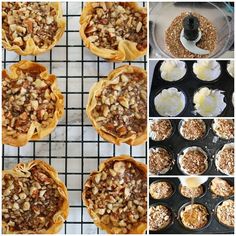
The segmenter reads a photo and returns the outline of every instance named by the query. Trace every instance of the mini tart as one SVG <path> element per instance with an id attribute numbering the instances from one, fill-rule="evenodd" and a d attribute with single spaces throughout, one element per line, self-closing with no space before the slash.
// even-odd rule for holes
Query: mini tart
<path id="1" fill-rule="evenodd" d="M 17 54 L 25 56 L 28 55 L 37 55 L 44 52 L 48 51 L 53 48 L 62 36 L 64 32 L 65 28 L 65 20 L 62 16 L 62 10 L 61 3 L 55 2 L 48 3 L 42 2 L 2 2 L 2 43 L 4 48 L 11 51 L 15 51 Z"/>
<path id="2" fill-rule="evenodd" d="M 102 138 L 110 142 L 118 145 L 122 143 L 126 143 L 130 145 L 138 145 L 144 143 L 147 138 L 147 80 L 146 71 L 138 67 L 125 65 L 114 70 L 110 73 L 106 79 L 101 80 L 92 87 L 90 91 L 86 112 L 93 125 Z"/>
<path id="3" fill-rule="evenodd" d="M 85 45 L 93 54 L 111 61 L 116 61 L 133 60 L 146 54 L 147 48 L 147 13 L 146 8 L 140 7 L 136 2 L 88 2 L 84 8 L 80 20 L 80 33 Z"/>
<path id="4" fill-rule="evenodd" d="M 3 234 L 53 234 L 59 232 L 68 215 L 69 206 L 68 203 L 68 195 L 67 190 L 63 182 L 59 178 L 55 169 L 43 161 L 37 160 L 26 163 L 20 163 L 12 170 L 7 170 L 3 171 L 2 184 L 2 222 Z"/>
<path id="5" fill-rule="evenodd" d="M 216 134 L 219 137 L 223 139 L 229 140 L 234 138 L 234 120 L 232 119 L 214 119 L 214 121 L 212 125 L 213 130 Z"/>
<path id="6" fill-rule="evenodd" d="M 34 62 L 26 61 L 21 61 L 15 64 L 10 67 L 10 71 L 4 70 L 2 72 L 2 143 L 18 147 L 23 146 L 30 140 L 37 140 L 41 139 L 49 134 L 53 131 L 64 112 L 64 98 L 57 86 L 56 81 L 56 76 L 48 73 L 46 68 L 42 65 Z"/>
<path id="7" fill-rule="evenodd" d="M 203 195 L 204 191 L 203 185 L 197 186 L 199 187 L 190 188 L 186 186 L 182 185 L 180 185 L 180 189 L 179 187 L 181 195 L 187 198 L 195 198 L 199 197 Z"/>
<path id="8" fill-rule="evenodd" d="M 101 164 L 98 171 L 92 172 L 85 183 L 83 194 L 83 200 L 84 204 L 87 208 L 90 215 L 96 225 L 103 230 L 110 234 L 141 234 L 145 232 L 147 225 L 147 168 L 145 164 L 135 161 L 132 157 L 126 156 L 120 156 L 108 159 Z"/>
<path id="9" fill-rule="evenodd" d="M 230 184 L 230 183 L 223 179 L 217 177 L 213 179 L 210 184 L 210 188 L 211 192 L 217 196 L 224 197 L 228 197 L 234 194 L 234 186 Z"/>

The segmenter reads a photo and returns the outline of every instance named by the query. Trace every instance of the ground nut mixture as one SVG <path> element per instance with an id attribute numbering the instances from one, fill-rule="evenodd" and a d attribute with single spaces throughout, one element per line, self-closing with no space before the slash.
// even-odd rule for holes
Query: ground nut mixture
<path id="1" fill-rule="evenodd" d="M 91 3 L 94 9 L 92 17 L 85 31 L 86 36 L 87 36 L 89 41 L 99 48 L 104 48 L 116 50 L 118 49 L 119 42 L 122 40 L 128 40 L 137 43 L 137 49 L 142 51 L 146 49 L 147 45 L 147 15 L 139 12 L 131 8 L 128 3 L 123 2 L 104 2 L 98 3 Z"/>
<path id="2" fill-rule="evenodd" d="M 26 46 L 26 41 L 30 38 L 32 38 L 35 44 L 40 48 L 48 48 L 52 43 L 57 32 L 58 28 L 56 20 L 56 10 L 47 3 L 39 2 L 2 2 L 2 28 L 5 30 L 7 39 L 11 45 L 18 45 L 23 50 Z"/>
<path id="3" fill-rule="evenodd" d="M 46 230 L 50 228 L 54 222 L 53 221 L 53 217 L 55 213 L 59 211 L 64 201 L 59 192 L 57 184 L 55 182 L 44 170 L 37 166 L 35 166 L 30 169 L 31 177 L 15 177 L 10 174 L 4 175 L 2 182 L 2 197 L 3 195 L 2 204 L 2 220 L 12 228 L 11 232 L 12 231 L 23 231 L 28 230 L 36 232 L 39 232 L 39 230 Z"/>
<path id="4" fill-rule="evenodd" d="M 170 121 L 171 120 L 165 119 L 161 119 L 163 120 L 157 119 L 150 121 L 150 126 L 149 135 L 152 140 L 157 141 L 162 141 L 170 137 L 172 133 L 173 129 L 172 125 Z"/>
<path id="5" fill-rule="evenodd" d="M 180 213 L 180 217 L 183 224 L 186 228 L 193 229 L 200 229 L 204 227 L 208 222 L 209 221 L 208 216 L 209 215 L 208 211 L 206 207 L 200 204 L 192 204 L 194 205 L 189 205 L 184 208 Z"/>
<path id="6" fill-rule="evenodd" d="M 20 134 L 25 134 L 28 132 L 32 122 L 37 122 L 41 124 L 43 128 L 47 127 L 50 120 L 54 115 L 56 103 L 56 98 L 54 94 L 51 89 L 51 82 L 41 79 L 39 75 L 31 73 L 20 71 L 17 80 L 10 79 L 7 77 L 3 78 L 2 85 L 2 124 L 7 130 L 7 135 L 11 136 L 16 137 Z"/>
<path id="7" fill-rule="evenodd" d="M 223 173 L 229 175 L 233 175 L 234 173 L 234 145 L 232 144 L 226 144 L 216 155 L 216 159 L 215 161 L 217 169 L 218 169 Z"/>
<path id="8" fill-rule="evenodd" d="M 172 214 L 171 212 L 166 206 L 162 205 L 159 205 L 155 206 L 151 206 L 149 209 L 149 228 L 151 231 L 155 231 L 163 229 L 167 227 L 171 222 L 172 218 Z"/>
<path id="9" fill-rule="evenodd" d="M 180 128 L 180 132 L 183 137 L 188 140 L 196 140 L 201 138 L 205 135 L 206 131 L 206 126 L 204 121 L 200 119 L 186 119 L 188 120 L 183 120 L 182 124 Z"/>
<path id="10" fill-rule="evenodd" d="M 216 177 L 217 178 L 214 178 L 211 182 L 210 189 L 215 195 L 224 197 L 228 197 L 234 194 L 234 186 L 227 182 L 226 180 Z"/>
<path id="11" fill-rule="evenodd" d="M 164 181 L 159 181 L 157 182 L 153 182 L 150 186 L 150 195 L 155 199 L 163 199 L 168 198 L 172 195 L 174 190 L 173 189 L 172 185 L 168 182 Z"/>
<path id="12" fill-rule="evenodd" d="M 122 73 L 117 77 L 113 79 L 111 84 L 106 87 L 104 87 L 99 95 L 96 96 L 97 103 L 95 108 L 93 109 L 92 114 L 99 126 L 103 127 L 111 134 L 117 137 L 124 138 L 129 137 L 135 134 L 138 136 L 142 134 L 146 130 L 147 122 L 147 87 L 146 80 L 143 74 L 139 73 Z"/>
<path id="13" fill-rule="evenodd" d="M 85 198 L 88 203 L 88 209 L 90 209 L 97 214 L 103 224 L 109 225 L 118 232 L 124 234 L 128 233 L 132 229 L 140 224 L 141 222 L 146 223 L 147 213 L 147 182 L 145 173 L 139 169 L 131 162 L 116 161 L 107 163 L 103 171 L 91 176 L 85 186 Z"/>
<path id="14" fill-rule="evenodd" d="M 149 169 L 150 173 L 155 174 L 164 174 L 169 171 L 174 163 L 174 161 L 171 155 L 166 149 L 162 148 L 153 148 L 149 149 Z"/>
<path id="15" fill-rule="evenodd" d="M 202 174 L 207 170 L 208 166 L 207 156 L 201 148 L 187 148 L 181 156 L 179 156 L 179 161 L 180 167 L 183 171 L 185 173 L 189 175 L 198 175 Z"/>
<path id="16" fill-rule="evenodd" d="M 234 121 L 231 119 L 214 119 L 213 125 L 212 126 L 215 133 L 221 138 L 229 140 L 234 138 Z"/>
<path id="17" fill-rule="evenodd" d="M 234 227 L 234 201 L 230 199 L 223 201 L 223 203 L 218 206 L 216 212 L 218 220 L 223 224 L 228 226 L 230 227 Z"/>
<path id="18" fill-rule="evenodd" d="M 188 16 L 191 12 L 183 12 L 183 13 L 175 18 L 165 33 L 165 40 L 166 46 L 168 50 L 172 55 L 173 57 L 182 58 L 202 58 L 210 56 L 208 55 L 202 55 L 194 54 L 185 49 L 180 40 L 180 35 L 183 28 L 182 21 L 183 23 L 184 18 Z M 196 44 L 198 47 L 213 52 L 216 47 L 217 41 L 217 32 L 215 27 L 206 17 L 202 16 L 199 14 L 192 12 L 191 14 L 199 19 L 201 33 L 202 35 L 200 41 Z"/>
<path id="19" fill-rule="evenodd" d="M 196 198 L 202 195 L 204 191 L 203 186 L 201 185 L 197 187 L 193 188 L 190 188 L 186 186 L 182 186 L 181 184 L 180 188 L 180 192 L 184 197 L 189 198 Z"/>

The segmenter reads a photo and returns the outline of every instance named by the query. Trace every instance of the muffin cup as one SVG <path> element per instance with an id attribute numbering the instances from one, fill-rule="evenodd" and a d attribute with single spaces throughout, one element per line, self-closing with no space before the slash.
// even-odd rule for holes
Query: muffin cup
<path id="1" fill-rule="evenodd" d="M 156 180 L 150 184 L 149 189 L 149 193 L 150 197 L 154 200 L 159 200 L 157 201 L 163 200 L 167 200 L 171 198 L 175 193 L 176 192 L 176 188 L 175 186 L 170 180 L 166 179 L 158 179 L 160 180 Z M 153 198 L 151 194 L 150 193 L 150 188 L 152 184 L 158 183 L 159 182 L 166 182 L 170 184 L 172 188 L 172 193 L 169 197 L 158 199 Z"/>
<path id="2" fill-rule="evenodd" d="M 231 195 L 227 197 L 225 197 L 217 195 L 211 191 L 212 180 L 209 184 L 208 188 L 211 194 L 217 198 L 222 198 L 226 199 L 231 197 L 234 196 L 234 193 Z M 226 181 L 226 182 L 232 186 L 234 186 L 234 183 L 228 178 L 220 178 L 222 179 Z"/>
<path id="3" fill-rule="evenodd" d="M 188 202 L 184 204 L 179 208 L 178 213 L 178 218 L 177 216 L 178 221 L 182 227 L 186 230 L 194 232 L 200 232 L 205 229 L 211 224 L 212 218 L 212 214 L 211 212 L 206 205 L 202 204 L 203 203 L 194 202 L 194 204 L 199 204 L 203 206 L 207 209 L 208 213 L 208 222 L 204 227 L 197 229 L 191 229 L 185 226 L 182 222 L 181 216 L 180 215 L 182 211 L 183 210 L 184 210 L 186 206 L 191 205 L 191 202 Z"/>
<path id="4" fill-rule="evenodd" d="M 199 199 L 205 196 L 205 195 L 207 191 L 207 189 L 204 184 L 200 185 L 203 187 L 203 193 L 199 196 L 193 199 Z M 183 195 L 182 196 L 181 189 L 182 185 L 180 184 L 179 183 L 178 190 L 181 196 L 187 199 L 192 199 L 187 197 Z"/>
<path id="5" fill-rule="evenodd" d="M 234 139 L 235 138 L 226 139 L 219 136 L 218 135 L 215 130 L 214 131 L 213 125 L 215 122 L 213 118 L 212 120 L 211 127 L 214 134 L 215 135 L 220 139 L 225 141 L 229 141 Z M 225 119 L 224 117 L 223 119 Z"/>
<path id="6" fill-rule="evenodd" d="M 228 64 L 230 64 L 230 59 L 226 65 L 226 69 L 225 69 L 227 74 L 233 79 L 235 78 L 228 72 Z M 234 61 L 233 62 L 234 64 Z"/>

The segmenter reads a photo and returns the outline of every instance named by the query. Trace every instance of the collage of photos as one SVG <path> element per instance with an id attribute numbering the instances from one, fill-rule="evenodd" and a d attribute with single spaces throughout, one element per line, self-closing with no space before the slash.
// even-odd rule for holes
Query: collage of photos
<path id="1" fill-rule="evenodd" d="M 122 234 L 234 234 L 234 163 L 235 159 L 234 150 L 234 69 L 235 58 L 234 45 L 234 2 L 162 1 L 110 1 L 102 2 L 70 0 L 66 1 L 5 1 L 1 2 L 2 41 L 2 106 L 1 185 L 1 204 L 2 234 L 38 235 L 43 234 L 77 235 Z"/>

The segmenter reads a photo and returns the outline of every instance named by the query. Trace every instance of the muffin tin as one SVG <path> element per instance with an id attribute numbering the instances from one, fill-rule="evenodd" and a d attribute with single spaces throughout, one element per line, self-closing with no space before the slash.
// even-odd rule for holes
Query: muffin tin
<path id="1" fill-rule="evenodd" d="M 160 67 L 163 61 L 158 61 L 156 65 L 154 70 L 149 100 L 149 108 L 150 106 L 149 113 L 150 117 L 161 117 L 155 109 L 154 100 L 158 93 L 167 88 L 174 87 L 183 92 L 186 97 L 186 104 L 184 110 L 176 117 L 202 117 L 197 113 L 193 111 L 195 111 L 193 102 L 193 98 L 194 94 L 199 88 L 203 87 L 207 87 L 210 89 L 214 89 L 223 90 L 225 97 L 226 107 L 223 112 L 218 116 L 223 117 L 234 117 L 234 107 L 232 101 L 232 97 L 234 89 L 234 79 L 229 74 L 227 70 L 227 64 L 230 61 L 218 61 L 221 66 L 221 73 L 218 79 L 208 82 L 199 80 L 194 73 L 192 67 L 196 60 L 192 61 L 185 61 L 187 69 L 185 76 L 181 80 L 174 82 L 165 81 L 161 78 Z"/>
<path id="2" fill-rule="evenodd" d="M 153 205 L 162 204 L 170 208 L 174 216 L 172 220 L 172 224 L 166 228 L 159 231 L 149 231 L 150 234 L 190 234 L 195 233 L 200 234 L 198 233 L 205 234 L 234 234 L 234 229 L 226 226 L 220 223 L 217 218 L 215 212 L 215 207 L 224 200 L 229 199 L 233 199 L 233 196 L 226 198 L 216 196 L 212 194 L 209 188 L 211 182 L 213 178 L 209 178 L 208 181 L 203 184 L 204 187 L 207 191 L 202 196 L 195 199 L 194 202 L 195 203 L 203 204 L 208 210 L 210 214 L 209 217 L 209 223 L 208 227 L 204 227 L 203 229 L 193 230 L 185 228 L 179 218 L 180 211 L 185 204 L 190 203 L 191 200 L 184 197 L 180 194 L 179 188 L 180 182 L 178 178 L 164 178 L 160 177 L 156 178 L 149 178 L 149 185 L 155 181 L 159 180 L 171 182 L 175 187 L 177 191 L 168 199 L 156 200 L 149 195 L 149 206 Z M 222 178 L 234 185 L 234 178 L 226 177 L 227 178 Z"/>
<path id="3" fill-rule="evenodd" d="M 225 175 L 218 171 L 215 165 L 215 154 L 227 143 L 234 142 L 234 139 L 226 140 L 220 138 L 213 132 L 212 125 L 213 119 L 203 119 L 206 125 L 206 135 L 202 138 L 198 140 L 190 141 L 183 138 L 179 132 L 179 124 L 181 121 L 181 119 L 170 119 L 173 127 L 173 134 L 167 139 L 163 141 L 154 141 L 149 137 L 149 148 L 161 147 L 165 148 L 170 151 L 174 158 L 175 162 L 173 166 L 165 175 L 184 175 L 180 169 L 178 165 L 178 156 L 182 151 L 185 148 L 192 146 L 197 146 L 202 148 L 208 155 L 208 161 L 209 167 L 203 175 Z"/>

